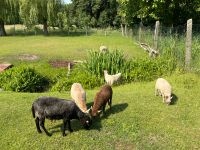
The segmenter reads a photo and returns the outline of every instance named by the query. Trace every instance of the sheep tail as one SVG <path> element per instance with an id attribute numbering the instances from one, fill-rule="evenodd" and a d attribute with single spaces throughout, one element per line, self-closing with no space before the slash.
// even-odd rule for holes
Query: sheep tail
<path id="1" fill-rule="evenodd" d="M 35 112 L 33 104 L 32 106 L 32 113 L 34 119 L 35 117 Z"/>

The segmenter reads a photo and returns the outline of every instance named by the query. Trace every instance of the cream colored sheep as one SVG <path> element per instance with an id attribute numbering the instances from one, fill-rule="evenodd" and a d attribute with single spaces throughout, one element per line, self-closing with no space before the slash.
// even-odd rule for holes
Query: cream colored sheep
<path id="1" fill-rule="evenodd" d="M 172 90 L 171 86 L 168 82 L 168 81 L 162 78 L 158 78 L 155 85 L 155 94 L 157 97 L 158 93 L 161 97 L 162 95 L 163 101 L 163 103 L 170 104 L 171 102 L 172 97 L 171 94 Z"/>
<path id="2" fill-rule="evenodd" d="M 108 51 L 108 48 L 106 46 L 102 45 L 102 47 L 101 45 L 99 49 L 101 50 L 99 51 L 104 53 Z"/>
<path id="3" fill-rule="evenodd" d="M 86 93 L 83 88 L 81 84 L 79 83 L 73 83 L 73 85 L 71 87 L 71 96 L 72 98 L 80 109 L 84 112 L 88 111 L 87 110 L 86 101 Z"/>
<path id="4" fill-rule="evenodd" d="M 113 75 L 109 75 L 107 71 L 108 70 L 104 70 L 104 76 L 106 83 L 110 85 L 110 86 L 114 84 L 113 83 L 117 82 L 120 78 L 121 77 L 121 73 L 120 73 Z"/>

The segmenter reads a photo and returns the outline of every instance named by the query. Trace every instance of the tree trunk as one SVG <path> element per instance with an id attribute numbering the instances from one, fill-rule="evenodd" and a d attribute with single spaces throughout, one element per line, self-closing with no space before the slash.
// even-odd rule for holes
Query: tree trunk
<path id="1" fill-rule="evenodd" d="M 48 29 L 47 20 L 44 20 L 43 27 L 44 35 L 48 35 Z"/>
<path id="2" fill-rule="evenodd" d="M 123 37 L 124 35 L 124 27 L 122 23 L 121 25 L 121 31 Z"/>
<path id="3" fill-rule="evenodd" d="M 3 21 L 0 21 L 0 36 L 6 36 L 7 35 L 5 30 L 4 23 Z"/>
<path id="4" fill-rule="evenodd" d="M 128 37 L 127 24 L 125 24 L 124 31 L 125 36 Z"/>

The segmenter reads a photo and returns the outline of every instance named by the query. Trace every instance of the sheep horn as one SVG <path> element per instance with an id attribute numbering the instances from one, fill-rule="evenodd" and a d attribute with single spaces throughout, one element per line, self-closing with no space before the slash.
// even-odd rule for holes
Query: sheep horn
<path id="1" fill-rule="evenodd" d="M 98 114 L 99 113 L 103 110 L 98 110 Z"/>
<path id="2" fill-rule="evenodd" d="M 86 109 L 86 113 L 89 113 L 91 109 L 90 107 L 87 111 Z"/>

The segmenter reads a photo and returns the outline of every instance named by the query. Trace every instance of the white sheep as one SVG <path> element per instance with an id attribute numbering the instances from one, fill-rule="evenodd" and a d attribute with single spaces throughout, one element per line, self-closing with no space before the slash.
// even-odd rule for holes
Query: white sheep
<path id="1" fill-rule="evenodd" d="M 81 84 L 79 83 L 73 83 L 73 85 L 71 87 L 71 96 L 72 98 L 80 109 L 84 112 L 88 111 L 87 110 L 86 101 L 86 93 L 83 88 Z"/>
<path id="2" fill-rule="evenodd" d="M 101 53 L 102 51 L 104 53 L 108 51 L 108 48 L 106 46 L 102 45 L 102 47 L 101 45 L 99 49 Z"/>
<path id="3" fill-rule="evenodd" d="M 166 80 L 162 78 L 158 78 L 155 85 L 155 94 L 157 97 L 158 93 L 161 97 L 162 95 L 163 101 L 163 103 L 165 103 L 169 105 L 171 103 L 172 95 L 171 97 L 172 92 L 171 94 L 172 90 L 171 85 Z"/>
<path id="4" fill-rule="evenodd" d="M 113 83 L 118 81 L 120 79 L 121 75 L 121 73 L 120 73 L 113 75 L 109 75 L 107 71 L 108 70 L 104 70 L 104 76 L 106 83 L 110 85 L 110 86 L 114 84 Z"/>

